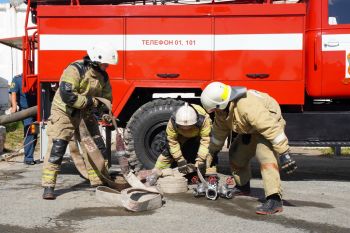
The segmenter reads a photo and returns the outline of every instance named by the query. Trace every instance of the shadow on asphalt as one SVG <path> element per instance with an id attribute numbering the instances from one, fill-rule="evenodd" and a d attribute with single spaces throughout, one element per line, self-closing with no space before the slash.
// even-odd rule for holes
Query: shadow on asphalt
<path id="1" fill-rule="evenodd" d="M 57 198 L 58 197 L 67 193 L 79 190 L 91 190 L 91 191 L 95 189 L 96 188 L 91 188 L 90 185 L 89 181 L 86 180 L 82 182 L 72 186 L 68 187 L 62 188 L 55 190 L 55 194 Z"/>
<path id="2" fill-rule="evenodd" d="M 215 201 L 208 200 L 205 198 L 194 198 L 189 192 L 184 194 L 179 194 L 167 195 L 167 198 L 173 201 L 191 203 L 191 204 L 200 205 L 207 207 L 212 211 L 218 212 L 230 216 L 235 216 L 243 219 L 247 219 L 255 221 L 261 221 L 278 224 L 283 226 L 287 228 L 296 228 L 311 232 L 349 232 L 350 228 L 345 228 L 334 225 L 323 223 L 308 222 L 307 220 L 290 218 L 282 214 L 266 216 L 256 214 L 255 211 L 256 206 L 259 204 L 255 199 L 248 197 L 235 197 L 229 200 L 220 198 Z M 302 207 L 305 206 L 310 206 L 322 208 L 333 208 L 333 206 L 323 203 L 315 202 L 311 202 L 292 200 L 284 200 L 285 205 Z"/>
<path id="3" fill-rule="evenodd" d="M 335 157 L 315 156 L 311 156 L 303 154 L 292 154 L 291 156 L 295 159 L 298 167 L 296 171 L 292 174 L 288 175 L 281 173 L 281 179 L 285 181 L 295 181 L 318 180 L 325 180 L 350 181 L 350 157 Z M 227 175 L 231 174 L 231 171 L 228 160 L 228 153 L 224 152 L 219 154 L 219 163 L 218 170 L 219 172 Z M 261 178 L 260 169 L 259 163 L 254 157 L 251 162 L 252 170 L 252 178 Z"/>

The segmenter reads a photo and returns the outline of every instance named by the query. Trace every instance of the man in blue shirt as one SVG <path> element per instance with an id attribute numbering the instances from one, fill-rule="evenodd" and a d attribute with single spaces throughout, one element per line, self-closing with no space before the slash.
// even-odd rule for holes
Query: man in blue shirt
<path id="1" fill-rule="evenodd" d="M 11 98 L 11 113 L 15 113 L 17 110 L 17 105 L 19 111 L 29 108 L 36 105 L 36 95 L 31 93 L 23 93 L 22 88 L 22 75 L 18 75 L 13 78 L 10 88 Z M 35 165 L 34 156 L 34 151 L 37 140 L 37 135 L 31 133 L 30 126 L 35 121 L 35 117 L 28 117 L 22 121 L 24 126 L 24 163 L 28 165 Z"/>

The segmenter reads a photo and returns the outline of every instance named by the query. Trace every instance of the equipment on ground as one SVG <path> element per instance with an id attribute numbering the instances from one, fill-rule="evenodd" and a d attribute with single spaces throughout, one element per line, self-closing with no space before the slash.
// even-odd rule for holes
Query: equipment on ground
<path id="1" fill-rule="evenodd" d="M 225 183 L 219 187 L 219 195 L 221 198 L 232 199 L 234 195 L 233 189 L 235 185 L 235 181 L 234 181 L 233 177 L 227 177 Z"/>
<path id="2" fill-rule="evenodd" d="M 216 175 L 212 175 L 207 177 L 207 184 L 206 197 L 211 200 L 216 200 L 218 198 L 219 184 L 219 177 Z"/>
<path id="3" fill-rule="evenodd" d="M 188 191 L 187 179 L 184 177 L 179 173 L 175 174 L 171 176 L 160 177 L 157 182 L 157 186 L 161 192 L 162 191 L 163 193 L 172 194 L 179 193 L 183 193 Z"/>
<path id="4" fill-rule="evenodd" d="M 197 187 L 194 188 L 193 193 L 194 197 L 202 197 L 206 196 L 207 185 L 205 183 L 199 182 L 197 183 Z"/>
<path id="5" fill-rule="evenodd" d="M 218 197 L 219 182 L 219 178 L 217 175 L 217 174 L 206 176 L 206 180 L 201 173 L 200 169 L 197 168 L 197 174 L 200 182 L 197 183 L 197 187 L 195 188 L 194 189 L 193 193 L 195 197 L 200 197 L 205 195 L 207 199 L 212 200 L 216 200 Z"/>
<path id="6" fill-rule="evenodd" d="M 155 187 L 148 187 L 141 182 L 133 173 L 129 171 L 127 159 L 121 155 L 118 156 L 118 160 L 120 164 L 123 177 L 132 188 L 125 189 L 125 186 L 112 180 L 105 167 L 105 161 L 103 155 L 96 145 L 87 128 L 84 119 L 84 112 L 82 112 L 82 119 L 79 126 L 79 132 L 80 134 L 79 139 L 85 149 L 92 166 L 96 168 L 99 172 L 99 174 L 102 179 L 110 188 L 101 188 L 97 187 L 97 199 L 103 200 L 104 197 L 109 198 L 111 197 L 116 199 L 115 203 L 119 203 L 119 198 L 122 206 L 132 211 L 141 211 L 154 209 L 162 206 L 162 193 Z M 106 105 L 110 112 L 112 122 L 116 130 L 118 128 L 116 122 L 115 117 L 112 116 L 111 111 L 112 110 L 110 101 L 103 98 L 96 98 L 102 103 Z"/>
<path id="7" fill-rule="evenodd" d="M 192 179 L 192 183 L 197 184 L 197 188 L 196 186 L 193 191 L 193 195 L 196 197 L 201 197 L 206 196 L 207 199 L 211 200 L 215 200 L 219 197 L 227 199 L 229 199 L 233 198 L 234 194 L 233 189 L 234 191 L 235 183 L 233 177 L 230 176 L 226 178 L 225 182 L 223 185 L 219 185 L 219 176 L 216 174 L 212 174 L 208 175 L 204 178 L 199 169 L 197 169 L 197 172 L 199 180 L 198 181 L 197 177 Z"/>

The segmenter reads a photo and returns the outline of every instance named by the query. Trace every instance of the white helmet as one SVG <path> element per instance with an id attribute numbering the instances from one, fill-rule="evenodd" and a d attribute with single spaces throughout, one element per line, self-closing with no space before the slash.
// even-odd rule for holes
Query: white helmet
<path id="1" fill-rule="evenodd" d="M 221 109 L 225 109 L 232 98 L 231 99 L 232 88 L 229 86 L 223 83 L 219 82 L 212 82 L 204 89 L 201 95 L 201 102 L 206 111 L 210 113 L 211 112 L 216 108 Z"/>
<path id="2" fill-rule="evenodd" d="M 175 116 L 175 123 L 178 125 L 184 126 L 188 126 L 195 125 L 197 122 L 197 114 L 193 107 L 189 106 L 188 103 L 185 103 L 185 105 L 179 108 L 176 113 Z"/>
<path id="3" fill-rule="evenodd" d="M 118 62 L 118 54 L 111 44 L 107 43 L 99 43 L 95 45 L 94 45 L 90 48 L 87 51 L 88 54 L 92 62 L 105 63 L 113 65 L 116 65 Z"/>

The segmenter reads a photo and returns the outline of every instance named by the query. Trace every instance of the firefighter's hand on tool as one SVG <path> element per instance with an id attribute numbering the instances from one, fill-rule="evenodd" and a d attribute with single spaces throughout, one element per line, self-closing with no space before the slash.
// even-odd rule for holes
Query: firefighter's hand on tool
<path id="1" fill-rule="evenodd" d="M 102 120 L 108 124 L 111 124 L 112 122 L 112 117 L 108 114 L 103 114 L 101 118 Z"/>
<path id="2" fill-rule="evenodd" d="M 154 186 L 156 183 L 158 178 L 157 174 L 153 173 L 152 174 L 146 177 L 146 181 L 149 186 Z"/>
<path id="3" fill-rule="evenodd" d="M 149 186 L 154 186 L 156 183 L 158 179 L 162 174 L 162 171 L 159 169 L 155 168 L 151 171 L 153 172 L 148 176 L 146 177 L 146 181 Z"/>
<path id="4" fill-rule="evenodd" d="M 96 108 L 97 106 L 98 108 L 99 102 L 96 98 L 92 98 L 93 102 L 92 106 Z"/>
<path id="5" fill-rule="evenodd" d="M 187 161 L 183 158 L 181 158 L 181 159 L 177 161 L 178 169 L 179 172 L 184 174 L 188 174 L 188 166 Z"/>
<path id="6" fill-rule="evenodd" d="M 206 166 L 205 162 L 201 160 L 196 160 L 195 164 L 195 168 L 199 168 L 204 167 Z"/>
<path id="7" fill-rule="evenodd" d="M 204 161 L 201 159 L 198 158 L 196 159 L 195 168 L 198 168 L 200 170 L 202 174 L 205 174 L 206 169 L 206 165 L 205 161 Z"/>
<path id="8" fill-rule="evenodd" d="M 290 156 L 288 152 L 284 152 L 286 153 L 281 154 L 279 158 L 280 162 L 281 169 L 287 174 L 290 174 L 294 172 L 297 168 L 296 162 Z"/>
<path id="9" fill-rule="evenodd" d="M 91 107 L 95 108 L 99 105 L 99 101 L 95 98 L 90 96 L 87 96 L 87 101 L 86 106 L 87 108 Z"/>

